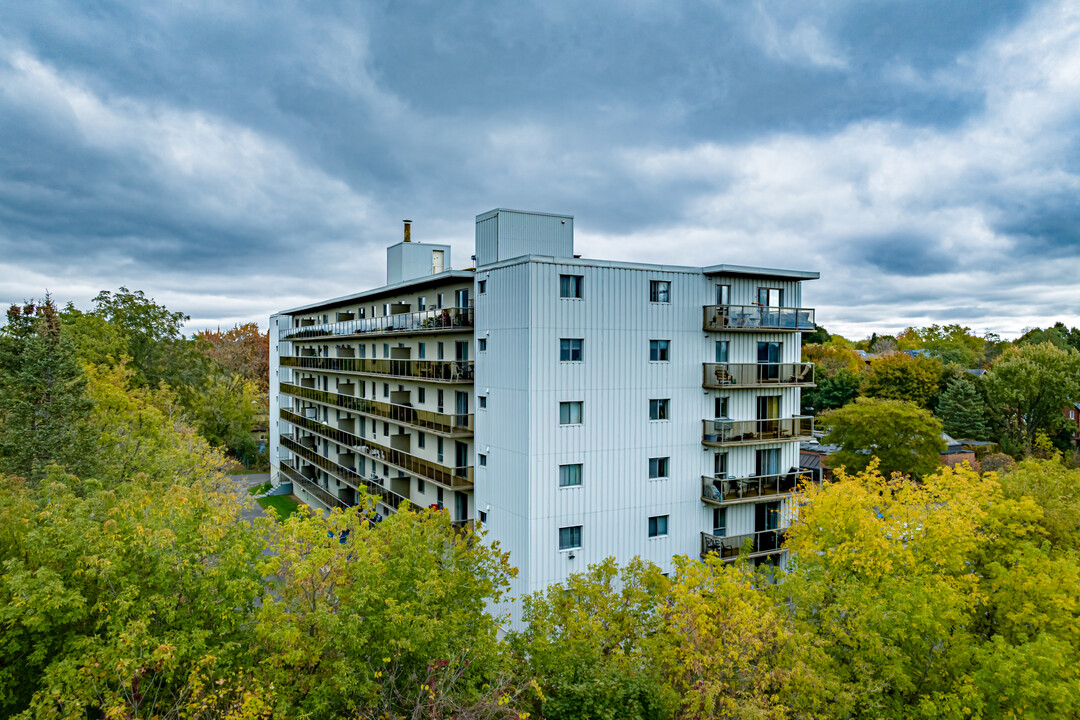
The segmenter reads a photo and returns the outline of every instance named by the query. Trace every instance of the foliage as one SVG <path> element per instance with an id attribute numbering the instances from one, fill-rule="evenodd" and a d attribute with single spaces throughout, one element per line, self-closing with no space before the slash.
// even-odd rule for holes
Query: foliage
<path id="1" fill-rule="evenodd" d="M 815 363 L 815 374 L 819 381 L 822 376 L 828 377 L 834 375 L 839 371 L 845 369 L 854 374 L 858 373 L 865 364 L 861 357 L 852 349 L 831 344 L 803 344 L 802 349 L 802 361 Z"/>
<path id="2" fill-rule="evenodd" d="M 256 648 L 261 661 L 259 675 L 275 687 L 275 717 L 372 717 L 428 716 L 432 708 L 469 707 L 489 702 L 500 708 L 511 698 L 507 693 L 495 698 L 484 686 L 503 688 L 502 679 L 508 672 L 498 636 L 499 621 L 484 610 L 500 598 L 514 572 L 498 547 L 452 531 L 446 512 L 401 510 L 376 523 L 372 500 L 364 495 L 359 505 L 347 512 L 313 513 L 304 507 L 269 536 L 275 564 L 272 592 L 264 601 L 256 628 Z"/>
<path id="3" fill-rule="evenodd" d="M 272 507 L 276 515 L 281 520 L 285 520 L 298 512 L 299 502 L 290 496 L 280 495 L 261 497 L 257 499 L 258 504 L 265 509 Z"/>
<path id="4" fill-rule="evenodd" d="M 1080 550 L 1080 470 L 1063 466 L 1059 454 L 1047 459 L 1028 458 L 1021 461 L 1016 468 L 1000 477 L 1000 483 L 1006 496 L 1015 499 L 1026 497 L 1033 499 L 1043 510 L 1041 524 L 1046 531 L 1047 536 L 1056 547 Z"/>
<path id="5" fill-rule="evenodd" d="M 990 432 L 987 420 L 987 408 L 982 396 L 973 384 L 960 379 L 953 379 L 939 398 L 937 415 L 942 421 L 945 432 L 956 438 L 979 440 L 988 440 Z"/>
<path id="6" fill-rule="evenodd" d="M 824 327 L 816 324 L 814 331 L 803 336 L 803 345 L 810 344 L 824 344 L 829 342 L 833 338 Z"/>
<path id="7" fill-rule="evenodd" d="M 1011 347 L 996 360 L 985 377 L 989 405 L 998 425 L 998 432 L 1005 449 L 1015 455 L 1031 453 L 1036 436 L 1041 432 L 1053 435 L 1067 424 L 1061 410 L 1069 403 L 1080 397 L 1080 352 L 1073 349 L 1063 350 L 1050 343 Z"/>
<path id="8" fill-rule="evenodd" d="M 1034 345 L 1049 343 L 1060 349 L 1066 350 L 1070 347 L 1080 352 L 1080 328 L 1068 328 L 1063 322 L 1057 322 L 1051 327 L 1044 330 L 1037 328 L 1030 330 L 1016 341 L 1016 346 Z"/>
<path id="9" fill-rule="evenodd" d="M 822 442 L 839 445 L 841 450 L 828 456 L 831 467 L 846 466 L 849 470 L 860 471 L 869 467 L 875 457 L 883 474 L 902 473 L 919 477 L 930 474 L 940 465 L 940 454 L 945 448 L 941 423 L 928 412 L 911 403 L 902 401 L 859 398 L 856 402 L 839 409 L 828 411 L 819 416 L 821 424 L 829 429 Z"/>
<path id="10" fill-rule="evenodd" d="M 62 331 L 74 344 L 78 358 L 82 364 L 92 364 L 102 366 L 111 366 L 117 364 L 128 355 L 128 345 L 127 340 L 121 329 L 99 314 L 81 312 L 70 301 L 59 314 L 62 322 Z"/>
<path id="11" fill-rule="evenodd" d="M 263 398 L 255 384 L 238 376 L 215 374 L 207 378 L 204 384 L 196 389 L 184 392 L 185 402 L 192 420 L 204 437 L 213 445 L 227 447 L 240 459 L 254 458 L 257 448 L 251 432 L 259 416 Z"/>
<path id="12" fill-rule="evenodd" d="M 208 355 L 231 376 L 240 377 L 256 385 L 261 394 L 268 392 L 269 376 L 269 332 L 260 332 L 257 323 L 236 324 L 231 330 L 206 331 L 197 334 L 196 338 L 202 342 Z"/>
<path id="13" fill-rule="evenodd" d="M 934 324 L 918 332 L 921 342 L 920 347 L 926 350 L 929 355 L 945 364 L 957 364 L 964 368 L 976 368 L 982 366 L 984 358 L 986 339 L 972 334 L 970 328 L 955 324 L 942 326 Z"/>
<path id="14" fill-rule="evenodd" d="M 799 520 L 789 532 L 787 546 L 792 553 L 791 570 L 773 591 L 831 658 L 830 670 L 855 706 L 844 717 L 923 718 L 1074 717 L 1080 710 L 1080 672 L 1076 664 L 1080 648 L 1080 601 L 1076 558 L 1056 552 L 1040 543 L 1039 508 L 1028 498 L 1008 499 L 991 474 L 982 479 L 970 469 L 942 469 L 917 483 L 901 476 L 883 477 L 874 466 L 855 476 L 839 471 L 833 484 L 808 489 Z"/>
<path id="15" fill-rule="evenodd" d="M 141 290 L 131 291 L 122 285 L 117 292 L 102 291 L 94 299 L 96 306 L 94 314 L 106 321 L 120 332 L 127 341 L 127 355 L 132 358 L 135 379 L 142 385 L 156 386 L 161 381 L 169 382 L 170 376 L 175 373 L 175 359 L 168 358 L 173 346 L 182 340 L 181 329 L 189 317 L 183 313 L 171 311 L 149 298 Z"/>
<path id="16" fill-rule="evenodd" d="M 0 429 L 0 473 L 18 474 L 35 483 L 43 477 L 48 464 L 57 463 L 74 472 L 83 469 L 90 458 L 88 437 L 84 425 L 91 405 L 84 393 L 86 382 L 76 357 L 73 342 L 62 332 L 60 318 L 50 298 L 46 298 L 42 303 L 10 307 L 7 313 L 7 325 L 0 330 Z"/>
<path id="17" fill-rule="evenodd" d="M 549 720 L 603 718 L 652 719 L 670 717 L 676 706 L 677 696 L 664 680 L 660 664 L 656 662 L 668 638 L 662 631 L 664 620 L 662 606 L 667 594 L 667 581 L 656 567 L 635 558 L 620 570 L 611 558 L 546 590 L 526 597 L 522 603 L 526 630 L 511 635 L 511 644 L 528 676 L 536 681 L 542 691 L 532 704 L 534 713 Z"/>
<path id="18" fill-rule="evenodd" d="M 875 398 L 907 401 L 929 409 L 937 397 L 942 369 L 940 360 L 924 357 L 912 357 L 903 353 L 894 353 L 872 360 L 862 382 L 860 390 L 862 395 Z"/>
<path id="19" fill-rule="evenodd" d="M 861 384 L 861 377 L 846 368 L 842 368 L 832 376 L 827 376 L 818 380 L 816 388 L 807 388 L 802 391 L 802 401 L 804 411 L 816 413 L 825 410 L 840 408 L 854 400 L 858 394 Z"/>

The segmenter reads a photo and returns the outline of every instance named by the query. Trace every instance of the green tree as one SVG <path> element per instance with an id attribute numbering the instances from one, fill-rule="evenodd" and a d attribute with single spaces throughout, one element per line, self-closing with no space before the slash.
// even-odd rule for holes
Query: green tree
<path id="1" fill-rule="evenodd" d="M 839 408 L 851 402 L 857 397 L 861 384 L 861 379 L 859 375 L 846 368 L 842 368 L 833 375 L 824 377 L 817 381 L 817 387 L 804 389 L 802 393 L 802 404 L 804 412 L 808 412 L 814 414 L 826 410 Z"/>
<path id="2" fill-rule="evenodd" d="M 839 445 L 840 450 L 830 455 L 829 460 L 832 467 L 845 466 L 851 471 L 860 471 L 869 467 L 877 457 L 876 465 L 884 474 L 901 473 L 919 477 L 930 474 L 940 465 L 940 454 L 945 448 L 941 422 L 925 410 L 909 402 L 866 398 L 859 399 L 840 409 L 828 411 L 819 416 L 821 425 L 829 429 L 822 442 Z"/>
<path id="3" fill-rule="evenodd" d="M 136 380 L 140 384 L 155 386 L 162 381 L 177 385 L 172 379 L 178 374 L 177 359 L 173 357 L 175 346 L 183 344 L 182 327 L 190 318 L 183 313 L 171 311 L 149 298 L 141 290 L 131 291 L 122 285 L 117 292 L 102 291 L 94 299 L 96 306 L 94 313 L 119 330 L 127 342 L 127 354 L 131 357 Z"/>
<path id="4" fill-rule="evenodd" d="M 542 691 L 532 704 L 535 715 L 553 720 L 602 718 L 657 719 L 670 717 L 677 706 L 677 696 L 665 680 L 660 660 L 669 637 L 663 630 L 668 583 L 656 566 L 634 559 L 620 570 L 611 558 L 542 591 L 526 597 L 522 603 L 526 630 L 511 635 L 511 643 L 527 677 L 535 679 Z"/>
<path id="5" fill-rule="evenodd" d="M 1058 455 L 1048 459 L 1030 458 L 1022 460 L 1015 469 L 1001 475 L 999 481 L 1006 496 L 1018 500 L 1025 497 L 1033 499 L 1042 509 L 1041 523 L 1050 541 L 1058 548 L 1080 551 L 1080 469 L 1071 469 L 1063 465 Z"/>
<path id="6" fill-rule="evenodd" d="M 974 335 L 968 327 L 953 324 L 944 326 L 932 325 L 919 331 L 922 346 L 932 358 L 936 358 L 945 364 L 956 364 L 966 369 L 980 367 L 983 361 L 985 342 L 984 338 Z"/>
<path id="7" fill-rule="evenodd" d="M 872 360 L 863 378 L 861 389 L 862 395 L 875 398 L 908 401 L 925 408 L 931 408 L 938 394 L 942 365 L 938 359 L 923 357 L 912 357 L 903 353 L 895 353 Z"/>
<path id="8" fill-rule="evenodd" d="M 237 457 L 243 459 L 252 459 L 256 452 L 256 445 L 251 433 L 262 411 L 262 395 L 255 384 L 240 377 L 218 372 L 209 376 L 203 385 L 196 388 L 185 388 L 186 403 L 192 420 L 202 434 L 212 445 L 226 447 Z"/>
<path id="9" fill-rule="evenodd" d="M 1064 407 L 1080 398 L 1080 352 L 1073 349 L 1064 350 L 1049 342 L 1010 348 L 996 360 L 985 377 L 989 407 L 996 420 L 1003 448 L 1015 455 L 1021 453 L 1030 454 L 1039 431 L 1054 436 L 1067 422 L 1062 412 Z"/>
<path id="10" fill-rule="evenodd" d="M 0 472 L 20 475 L 35 483 L 41 479 L 48 464 L 57 463 L 73 471 L 84 468 L 89 458 L 89 439 L 83 426 L 91 407 L 85 395 L 85 380 L 71 341 L 62 331 L 61 321 L 51 299 L 47 297 L 42 303 L 10 307 L 7 313 L 8 324 L 0 330 L 0 429 Z"/>
<path id="11" fill-rule="evenodd" d="M 937 407 L 937 416 L 941 419 L 945 432 L 956 438 L 979 440 L 988 440 L 990 433 L 987 417 L 988 412 L 983 398 L 973 383 L 958 378 L 951 381 L 941 396 Z"/>
<path id="12" fill-rule="evenodd" d="M 84 364 L 92 364 L 104 366 L 118 364 L 128 353 L 128 344 L 126 338 L 118 326 L 114 325 L 99 314 L 81 312 L 70 301 L 60 313 L 63 332 L 73 341 L 79 360 Z"/>

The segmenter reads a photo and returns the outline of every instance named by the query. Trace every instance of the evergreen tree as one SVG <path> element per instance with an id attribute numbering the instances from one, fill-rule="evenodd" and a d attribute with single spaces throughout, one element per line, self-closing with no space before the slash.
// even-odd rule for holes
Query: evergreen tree
<path id="1" fill-rule="evenodd" d="M 10 307 L 7 313 L 8 324 L 0 332 L 0 429 L 0 473 L 19 474 L 35 484 L 44 474 L 46 466 L 54 462 L 72 471 L 84 470 L 92 453 L 87 452 L 89 441 L 83 426 L 91 408 L 85 393 L 85 379 L 72 342 L 62 331 L 62 322 L 50 297 L 41 303 Z"/>
<path id="2" fill-rule="evenodd" d="M 970 383 L 958 378 L 951 381 L 940 398 L 937 413 L 944 426 L 945 432 L 954 437 L 963 439 L 984 440 L 989 437 L 989 428 L 987 420 L 987 409 L 984 401 L 977 389 Z"/>

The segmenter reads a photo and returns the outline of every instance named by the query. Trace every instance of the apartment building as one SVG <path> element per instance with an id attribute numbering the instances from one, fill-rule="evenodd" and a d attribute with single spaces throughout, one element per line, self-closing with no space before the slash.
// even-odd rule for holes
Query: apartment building
<path id="1" fill-rule="evenodd" d="M 476 217 L 475 268 L 452 270 L 449 246 L 412 242 L 410 237 L 387 249 L 387 285 L 281 312 L 271 318 L 271 332 L 278 340 L 271 362 L 272 464 L 299 496 L 314 507 L 350 506 L 360 487 L 378 498 L 381 513 L 397 512 L 406 498 L 413 507 L 442 506 L 458 525 L 482 523 L 489 539 L 498 540 L 520 572 L 511 594 L 535 591 L 612 555 L 624 561 L 637 554 L 668 570 L 673 555 L 717 553 L 732 560 L 746 544 L 755 562 L 775 562 L 792 510 L 790 498 L 799 477 L 799 442 L 812 438 L 813 419 L 800 416 L 800 389 L 814 384 L 814 366 L 801 362 L 801 333 L 814 330 L 814 311 L 802 307 L 802 282 L 818 278 L 818 273 L 719 264 L 701 267 L 586 260 L 573 255 L 573 216 L 497 209 Z"/>

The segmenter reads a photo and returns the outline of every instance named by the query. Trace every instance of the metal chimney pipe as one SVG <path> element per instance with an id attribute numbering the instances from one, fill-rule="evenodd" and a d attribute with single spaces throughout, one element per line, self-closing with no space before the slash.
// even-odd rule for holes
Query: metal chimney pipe
<path id="1" fill-rule="evenodd" d="M 411 242 L 411 220 L 406 219 L 402 222 L 404 222 L 404 242 Z"/>

